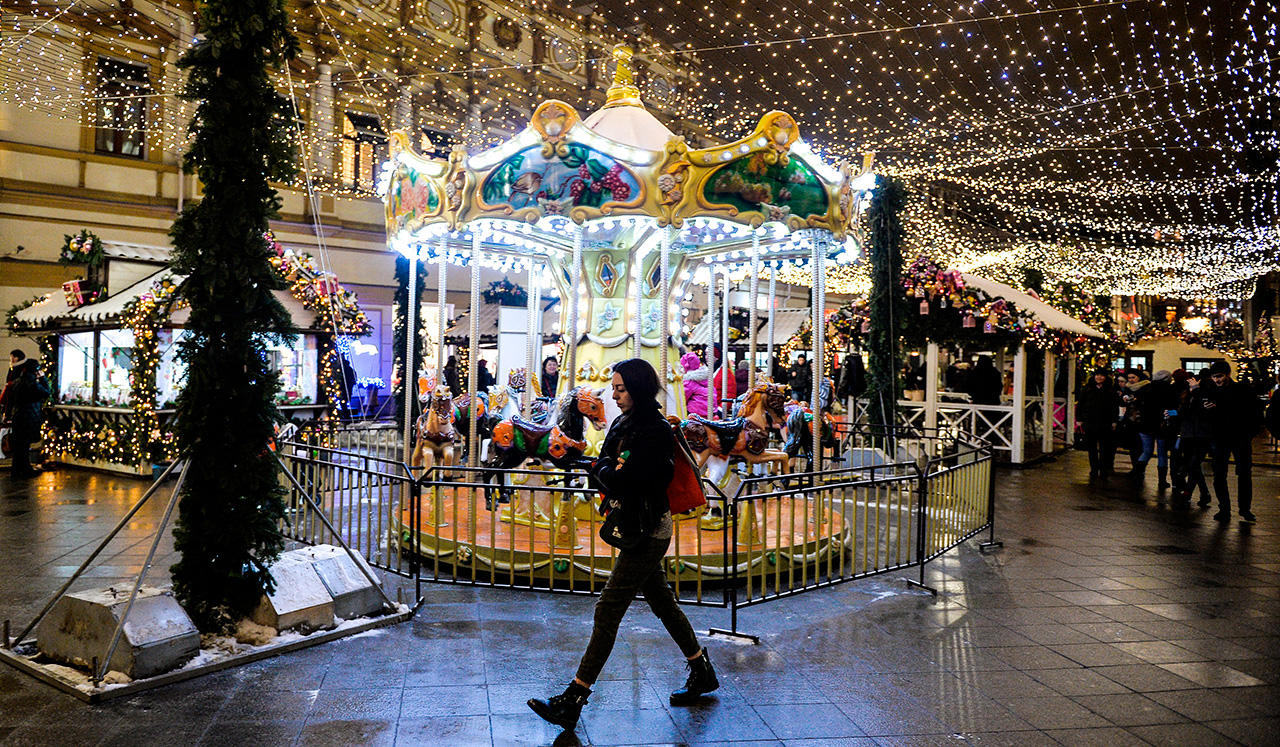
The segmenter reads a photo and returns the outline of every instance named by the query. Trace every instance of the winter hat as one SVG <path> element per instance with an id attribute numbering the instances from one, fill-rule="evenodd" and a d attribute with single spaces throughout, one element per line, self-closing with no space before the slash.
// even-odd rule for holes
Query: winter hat
<path id="1" fill-rule="evenodd" d="M 1182 383 L 1187 381 L 1190 376 L 1186 370 L 1182 368 L 1178 368 L 1173 371 L 1172 376 L 1173 380 L 1177 383 Z"/>
<path id="2" fill-rule="evenodd" d="M 1224 360 L 1218 360 L 1209 366 L 1209 375 L 1220 374 L 1224 374 L 1229 376 L 1231 372 L 1229 363 Z"/>
<path id="3" fill-rule="evenodd" d="M 1172 376 L 1171 372 L 1167 370 L 1159 370 L 1154 374 L 1153 381 L 1157 382 L 1170 380 Z"/>
<path id="4" fill-rule="evenodd" d="M 701 367 L 701 361 L 697 354 L 693 352 L 687 352 L 681 357 L 680 362 L 683 369 L 687 372 L 695 370 Z"/>

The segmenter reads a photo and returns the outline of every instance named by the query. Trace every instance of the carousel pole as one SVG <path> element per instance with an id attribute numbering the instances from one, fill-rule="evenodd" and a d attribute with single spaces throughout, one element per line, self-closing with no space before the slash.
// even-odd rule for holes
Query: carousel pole
<path id="1" fill-rule="evenodd" d="M 530 413 L 534 387 L 535 376 L 540 376 L 540 370 L 536 368 L 538 357 L 535 352 L 540 346 L 535 339 L 540 340 L 541 331 L 535 317 L 540 307 L 540 289 L 537 266 L 533 258 L 529 256 L 528 279 L 529 290 L 528 294 L 527 324 L 528 334 L 526 344 L 526 379 L 522 397 L 521 409 L 526 415 Z"/>
<path id="2" fill-rule="evenodd" d="M 408 295 L 406 301 L 406 335 L 404 365 L 401 373 L 404 398 L 403 406 L 404 416 L 403 429 L 404 459 L 405 463 L 411 462 L 413 449 L 412 434 L 414 422 L 414 393 L 417 387 L 414 356 L 417 318 L 417 272 L 419 245 L 415 243 L 412 257 L 408 257 Z"/>
<path id="3" fill-rule="evenodd" d="M 813 304 L 812 315 L 812 367 L 811 408 L 813 412 L 813 423 L 811 428 L 813 461 L 813 471 L 821 471 L 821 414 L 820 396 L 824 366 L 824 353 L 823 348 L 824 338 L 824 313 L 825 297 L 823 284 L 824 278 L 825 242 L 813 240 L 812 267 Z"/>
<path id="4" fill-rule="evenodd" d="M 713 419 L 717 397 L 715 396 L 716 386 L 712 364 L 714 354 L 715 340 L 718 327 L 717 307 L 715 289 L 715 266 L 709 262 L 706 266 L 708 271 L 707 295 L 708 299 L 708 336 L 706 360 L 709 369 L 708 374 L 709 387 L 707 403 L 707 417 Z"/>
<path id="5" fill-rule="evenodd" d="M 642 256 L 637 253 L 631 271 L 632 279 L 631 286 L 635 294 L 635 300 L 632 318 L 633 337 L 633 353 L 632 357 L 637 358 L 641 357 L 642 347 L 642 302 L 643 298 L 642 281 Z"/>
<path id="6" fill-rule="evenodd" d="M 721 321 L 721 356 L 720 360 L 721 380 L 720 395 L 722 399 L 731 399 L 726 396 L 728 390 L 727 383 L 733 373 L 729 364 L 729 330 L 730 304 L 730 291 L 731 283 L 729 267 L 726 263 L 723 267 L 723 299 Z M 726 402 L 724 416 L 729 419 L 735 415 L 729 411 L 731 403 Z"/>
<path id="7" fill-rule="evenodd" d="M 671 370 L 669 350 L 670 344 L 670 325 L 671 303 L 669 298 L 670 288 L 670 271 L 669 260 L 674 228 L 668 224 L 662 236 L 659 261 L 660 265 L 660 283 L 659 296 L 662 309 L 659 319 L 660 359 L 660 379 L 665 390 L 667 389 Z M 667 399 L 671 396 L 668 388 Z"/>
<path id="8" fill-rule="evenodd" d="M 579 310 L 578 303 L 583 255 L 584 225 L 574 224 L 572 263 L 570 273 L 568 329 L 563 331 L 566 344 L 565 361 L 565 373 L 568 377 L 568 385 L 566 391 L 571 391 L 576 385 L 576 345 L 578 338 L 578 324 Z M 549 393 L 553 398 L 556 393 Z"/>
<path id="9" fill-rule="evenodd" d="M 478 414 L 478 361 L 477 357 L 479 336 L 480 267 L 483 255 L 480 235 L 477 229 L 472 227 L 471 275 L 468 353 L 468 381 L 467 392 L 469 396 L 468 429 L 468 466 L 474 468 L 479 466 Z"/>
<path id="10" fill-rule="evenodd" d="M 445 365 L 445 359 L 444 355 L 445 345 L 446 315 L 445 317 L 447 265 L 448 246 L 446 238 L 442 235 L 439 239 L 437 244 L 438 278 L 437 297 L 438 319 L 437 350 L 437 380 L 438 384 L 444 384 L 443 369 Z"/>
<path id="11" fill-rule="evenodd" d="M 757 342 L 756 335 L 758 311 L 757 312 L 759 289 L 759 269 L 760 228 L 755 228 L 752 234 L 750 285 L 750 303 L 748 328 L 749 348 L 748 358 L 749 362 L 748 377 L 748 390 L 754 388 L 756 382 L 757 356 Z"/>
<path id="12" fill-rule="evenodd" d="M 770 374 L 771 379 L 774 365 L 774 341 L 776 312 L 777 276 L 778 268 L 774 267 L 771 271 L 769 282 L 769 303 L 770 311 L 767 323 L 767 355 Z"/>

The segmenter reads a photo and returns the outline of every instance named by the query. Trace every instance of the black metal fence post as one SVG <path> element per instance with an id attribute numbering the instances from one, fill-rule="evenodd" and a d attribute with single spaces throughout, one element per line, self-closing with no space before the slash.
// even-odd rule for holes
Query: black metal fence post
<path id="1" fill-rule="evenodd" d="M 919 518 L 917 524 L 917 561 L 919 568 L 919 580 L 910 579 L 906 580 L 909 586 L 922 589 L 931 593 L 934 597 L 938 597 L 938 590 L 925 584 L 926 548 L 926 523 L 928 519 L 928 461 L 922 469 L 919 464 L 914 464 L 918 477 L 918 504 Z"/>

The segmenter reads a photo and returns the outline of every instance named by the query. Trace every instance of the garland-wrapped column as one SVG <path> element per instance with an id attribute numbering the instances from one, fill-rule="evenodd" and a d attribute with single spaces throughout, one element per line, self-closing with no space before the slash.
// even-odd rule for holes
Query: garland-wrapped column
<path id="1" fill-rule="evenodd" d="M 897 393 L 896 358 L 897 324 L 904 310 L 905 300 L 900 287 L 902 228 L 900 214 L 905 201 L 905 188 L 900 180 L 880 176 L 874 190 L 868 212 L 870 234 L 871 292 L 869 298 L 870 332 L 868 343 L 868 421 L 870 425 L 894 427 Z"/>
<path id="2" fill-rule="evenodd" d="M 413 256 L 408 259 L 408 300 L 405 311 L 406 317 L 406 325 L 405 362 L 402 375 L 404 417 L 403 430 L 404 460 L 407 464 L 411 460 L 413 448 L 412 435 L 414 420 L 413 396 L 416 390 L 417 372 L 414 368 L 415 358 L 418 303 L 417 276 L 419 245 L 415 243 Z"/>

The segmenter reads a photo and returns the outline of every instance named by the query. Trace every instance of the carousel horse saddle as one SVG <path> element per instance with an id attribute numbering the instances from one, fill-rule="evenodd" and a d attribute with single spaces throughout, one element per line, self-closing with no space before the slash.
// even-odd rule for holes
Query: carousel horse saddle
<path id="1" fill-rule="evenodd" d="M 687 422 L 686 437 L 691 447 L 697 451 L 704 451 L 708 448 L 707 431 L 714 432 L 719 443 L 719 455 L 729 455 L 733 450 L 739 437 L 745 435 L 745 451 L 757 456 L 766 449 L 768 436 L 764 430 L 754 423 L 741 417 L 722 421 L 704 419 L 695 415 Z"/>
<path id="2" fill-rule="evenodd" d="M 525 438 L 531 441 L 536 441 L 541 439 L 547 435 L 554 427 L 554 425 L 534 422 L 527 420 L 518 415 L 512 418 L 512 425 L 521 432 Z"/>

